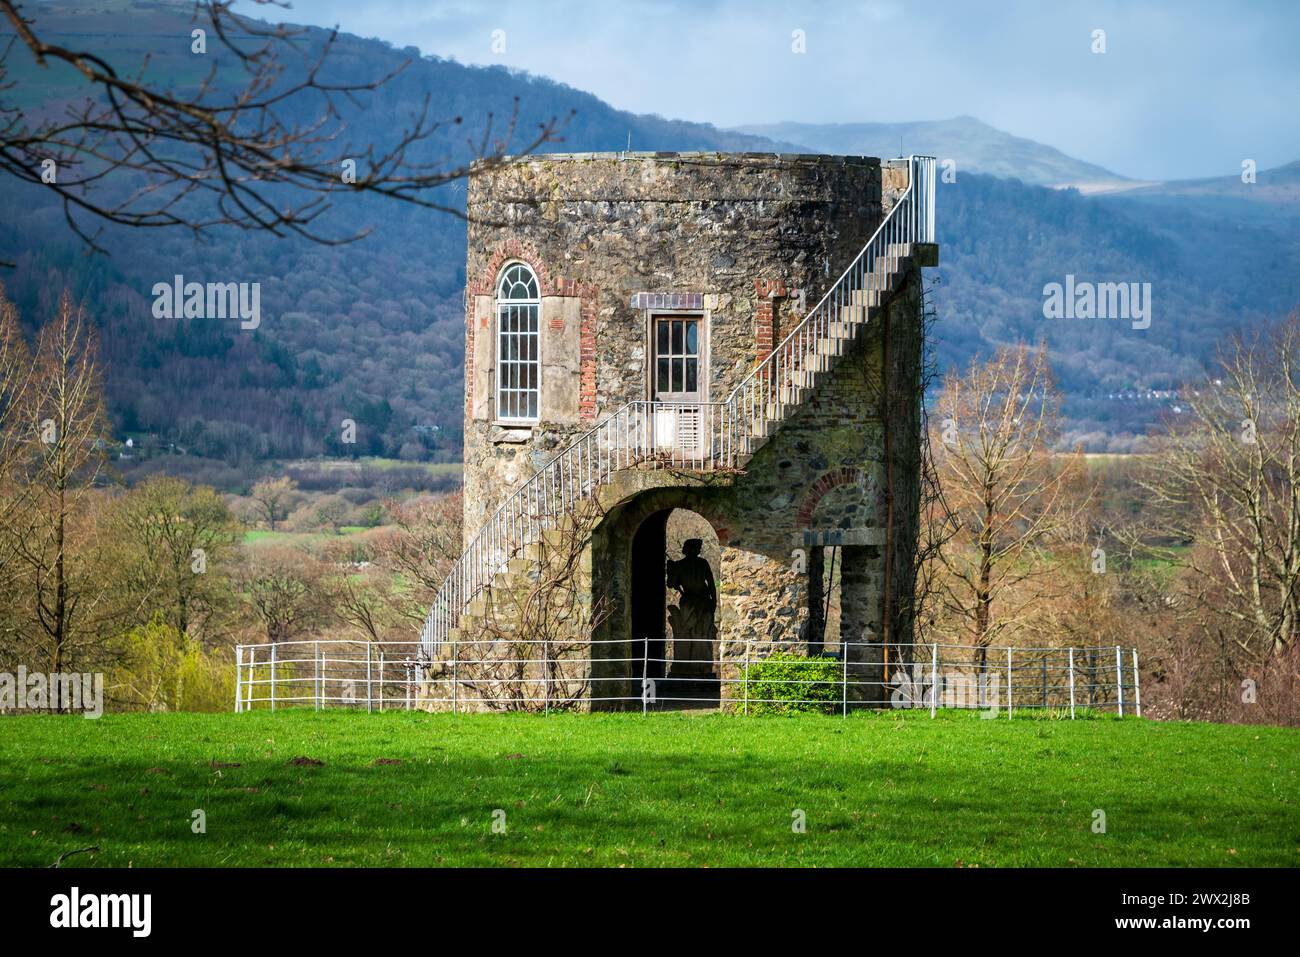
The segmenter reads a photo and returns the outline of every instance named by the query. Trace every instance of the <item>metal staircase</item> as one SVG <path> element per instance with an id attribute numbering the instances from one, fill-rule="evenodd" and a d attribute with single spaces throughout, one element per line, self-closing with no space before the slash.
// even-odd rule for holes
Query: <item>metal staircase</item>
<path id="1" fill-rule="evenodd" d="M 934 243 L 935 158 L 910 156 L 908 186 L 854 260 L 790 334 L 742 380 L 722 402 L 685 404 L 641 401 L 627 403 L 570 444 L 505 499 L 473 539 L 438 592 L 420 634 L 424 649 L 435 658 L 467 608 L 500 575 L 509 574 L 511 560 L 569 519 L 617 472 L 631 468 L 711 471 L 739 469 L 824 380 L 864 327 L 875 318 L 907 273 L 915 244 Z"/>

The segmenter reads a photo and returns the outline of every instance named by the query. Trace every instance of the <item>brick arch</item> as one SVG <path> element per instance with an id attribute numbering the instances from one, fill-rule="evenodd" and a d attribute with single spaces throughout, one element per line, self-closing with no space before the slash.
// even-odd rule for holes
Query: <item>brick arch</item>
<path id="1" fill-rule="evenodd" d="M 821 501 L 832 489 L 849 484 L 859 484 L 866 488 L 870 479 L 864 469 L 844 466 L 825 473 L 814 483 L 804 499 L 798 513 L 798 526 L 803 529 L 811 528 L 812 518 L 816 508 Z"/>
<path id="2" fill-rule="evenodd" d="M 559 295 L 557 284 L 540 254 L 532 243 L 513 236 L 498 243 L 481 270 L 475 275 L 467 278 L 467 292 L 468 296 L 483 295 L 495 295 L 496 280 L 503 266 L 511 260 L 519 260 L 530 267 L 539 281 L 539 296 Z"/>

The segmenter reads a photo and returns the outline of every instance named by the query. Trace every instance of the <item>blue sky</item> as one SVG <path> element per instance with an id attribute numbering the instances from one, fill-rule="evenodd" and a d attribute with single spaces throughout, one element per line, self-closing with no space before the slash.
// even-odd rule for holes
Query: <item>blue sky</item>
<path id="1" fill-rule="evenodd" d="M 760 0 L 365 0 L 297 0 L 282 19 L 328 26 L 473 64 L 503 64 L 547 76 L 595 94 L 618 108 L 728 126 L 789 120 L 804 122 L 902 121 L 968 115 L 1132 177 L 1155 179 L 1236 174 L 1247 157 L 1266 169 L 1300 158 L 1300 0 L 1033 2 L 1029 0 L 869 0 L 783 3 Z M 1105 30 L 1106 53 L 1092 53 L 1094 30 Z M 806 53 L 792 52 L 794 30 L 804 31 Z"/>

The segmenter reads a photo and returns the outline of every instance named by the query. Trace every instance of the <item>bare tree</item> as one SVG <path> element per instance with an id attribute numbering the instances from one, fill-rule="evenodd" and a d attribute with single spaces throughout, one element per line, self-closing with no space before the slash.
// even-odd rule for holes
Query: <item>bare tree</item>
<path id="1" fill-rule="evenodd" d="M 13 596 L 19 608 L 12 625 L 22 656 L 55 673 L 103 661 L 110 620 L 116 618 L 118 594 L 104 569 L 94 567 L 98 549 L 74 546 L 73 539 L 91 540 L 96 516 L 88 500 L 103 463 L 103 445 L 107 432 L 94 333 L 85 315 L 64 292 L 55 318 L 41 330 L 27 391 L 21 406 L 20 452 L 16 478 L 17 502 L 0 533 L 8 538 L 7 548 L 14 564 Z"/>
<path id="2" fill-rule="evenodd" d="M 389 499 L 383 506 L 394 527 L 376 538 L 375 561 L 393 575 L 407 582 L 408 586 L 400 596 L 400 613 L 417 629 L 421 626 L 436 594 L 462 552 L 462 494 L 458 491 L 445 495 L 416 497 L 403 502 Z"/>
<path id="3" fill-rule="evenodd" d="M 1144 485 L 1152 499 L 1157 534 L 1169 544 L 1194 543 L 1193 547 L 1156 549 L 1157 553 L 1183 570 L 1189 608 L 1206 634 L 1221 634 L 1247 662 L 1259 664 L 1271 656 L 1283 657 L 1300 636 L 1300 316 L 1294 314 L 1280 327 L 1249 339 L 1235 335 L 1220 355 L 1221 378 L 1183 391 L 1179 401 L 1187 410 L 1185 421 L 1171 424 Z"/>
<path id="4" fill-rule="evenodd" d="M 266 520 L 269 531 L 275 531 L 276 521 L 287 513 L 289 503 L 297 492 L 297 486 L 293 479 L 286 476 L 282 476 L 274 479 L 265 479 L 254 484 L 250 492 L 250 497 Z"/>
<path id="5" fill-rule="evenodd" d="M 936 619 L 942 614 L 945 576 L 942 556 L 944 547 L 957 532 L 957 522 L 945 498 L 935 448 L 936 438 L 928 411 L 922 402 L 920 411 L 919 489 L 917 545 L 912 576 L 913 588 L 910 600 L 915 629 L 914 643 L 939 641 Z M 925 397 L 940 380 L 936 356 L 932 346 L 937 316 L 930 290 L 923 284 L 921 290 L 921 326 L 920 333 L 922 354 L 918 394 Z M 939 281 L 936 277 L 925 281 L 932 285 Z M 907 601 L 909 596 L 900 596 L 900 601 Z"/>
<path id="6" fill-rule="evenodd" d="M 1021 621 L 1027 610 L 1051 590 L 1044 578 L 1052 568 L 1044 547 L 1073 520 L 1088 497 L 1071 494 L 1081 472 L 1078 455 L 1053 455 L 1059 399 L 1053 384 L 1044 346 L 1035 350 L 1024 345 L 1001 348 L 989 362 L 974 361 L 964 375 L 950 370 L 937 404 L 937 436 L 931 440 L 945 499 L 957 523 L 958 533 L 941 551 L 945 577 L 945 606 L 975 648 L 981 668 L 986 647 Z"/>
<path id="7" fill-rule="evenodd" d="M 19 327 L 17 310 L 6 297 L 4 287 L 0 283 L 0 529 L 9 527 L 20 501 L 17 485 L 17 475 L 24 446 L 23 418 L 32 370 L 30 354 Z M 11 537 L 0 534 L 0 591 L 16 571 L 17 567 L 6 547 L 13 544 Z"/>
<path id="8" fill-rule="evenodd" d="M 239 588 L 268 643 L 276 644 L 297 639 L 308 633 L 326 618 L 325 602 L 324 573 L 318 561 L 301 551 L 287 548 L 249 548 L 236 577 Z"/>
<path id="9" fill-rule="evenodd" d="M 327 79 L 329 57 L 337 42 L 337 30 L 315 46 L 304 29 L 263 23 L 232 12 L 233 0 L 197 1 L 192 21 L 243 69 L 242 85 L 232 92 L 217 82 L 217 62 L 193 91 L 184 94 L 147 77 L 144 63 L 135 75 L 122 75 L 97 52 L 61 45 L 28 3 L 0 0 L 0 16 L 16 33 L 0 55 L 0 171 L 54 191 L 62 201 L 67 225 L 92 248 L 100 249 L 97 236 L 80 218 L 135 227 L 180 227 L 197 232 L 221 225 L 301 236 L 322 243 L 348 242 L 365 234 L 327 235 L 316 224 L 332 197 L 343 192 L 369 193 L 443 212 L 462 213 L 436 200 L 429 191 L 466 175 L 471 162 L 503 163 L 517 128 L 518 101 L 503 129 L 496 129 L 490 113 L 482 131 L 467 140 L 469 160 L 423 159 L 423 143 L 464 121 L 459 116 L 437 119 L 429 96 L 384 146 L 340 141 L 343 105 L 360 106 L 363 94 L 380 89 L 407 65 L 366 83 L 337 83 Z M 61 63 L 73 70 L 87 98 L 62 115 L 32 120 L 33 111 L 12 105 L 34 97 L 29 81 L 11 79 L 7 67 L 18 55 L 31 56 L 42 71 Z M 555 139 L 561 121 L 552 118 L 513 153 L 526 154 Z M 287 117 L 304 102 L 319 111 L 317 120 L 303 124 Z M 288 7 L 274 0 L 253 0 L 262 6 Z M 347 162 L 354 164 L 355 176 L 345 177 Z"/>
<path id="10" fill-rule="evenodd" d="M 230 605 L 226 564 L 235 551 L 240 529 L 220 495 L 209 487 L 197 487 L 182 479 L 159 475 L 116 497 L 109 507 L 109 522 L 124 547 L 126 565 L 135 588 L 153 593 L 151 600 L 177 635 L 213 641 L 211 625 Z"/>

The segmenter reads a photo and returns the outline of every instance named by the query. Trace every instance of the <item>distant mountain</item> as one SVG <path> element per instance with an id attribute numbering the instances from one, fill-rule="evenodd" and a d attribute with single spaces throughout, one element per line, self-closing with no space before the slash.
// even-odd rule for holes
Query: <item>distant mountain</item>
<path id="1" fill-rule="evenodd" d="M 1047 189 L 1068 181 L 1136 183 L 971 120 L 815 129 L 891 129 L 892 140 L 801 139 L 811 127 L 766 128 L 775 137 L 617 111 L 591 94 L 503 68 L 476 68 L 341 34 L 327 81 L 372 80 L 412 57 L 410 68 L 344 115 L 347 138 L 384 146 L 428 94 L 442 115 L 461 115 L 473 132 L 488 114 L 508 116 L 517 97 L 521 137 L 549 117 L 576 112 L 551 150 L 621 150 L 670 150 L 828 151 L 889 156 L 916 150 L 958 160 L 957 183 L 939 183 L 937 203 L 941 264 L 932 298 L 938 309 L 937 342 L 940 364 L 963 363 L 1006 342 L 1047 340 L 1066 400 L 1070 436 L 1097 450 L 1135 448 L 1135 437 L 1172 404 L 1150 395 L 1200 375 L 1221 337 L 1235 328 L 1272 322 L 1300 305 L 1300 218 L 1292 204 L 1257 199 L 1289 196 L 1297 165 L 1260 173 L 1252 188 L 1231 179 L 1131 188 L 1095 199 L 1076 189 Z M 142 436 L 239 467 L 253 459 L 373 453 L 453 462 L 462 452 L 465 227 L 456 217 L 363 196 L 341 198 L 321 224 L 375 229 L 359 243 L 339 247 L 233 232 L 196 243 L 181 231 L 108 229 L 101 238 L 112 256 L 87 258 L 47 190 L 0 176 L 0 257 L 19 264 L 0 276 L 30 326 L 51 314 L 64 282 L 85 301 L 101 332 L 115 433 Z M 147 0 L 83 0 L 24 8 L 127 71 L 149 52 L 151 68 L 178 85 L 199 81 L 188 52 L 190 6 Z M 264 319 L 256 333 L 241 332 L 236 323 L 154 319 L 149 290 L 177 273 L 198 281 L 259 281 Z M 1090 281 L 1152 283 L 1153 318 L 1148 330 L 1113 321 L 1044 320 L 1042 287 L 1069 274 Z M 59 105 L 74 87 L 56 65 L 40 71 L 21 47 L 9 55 L 7 80 L 37 108 Z M 465 156 L 465 129 L 452 129 L 426 146 L 429 159 Z M 358 444 L 338 445 L 341 419 L 357 421 Z M 898 130 L 946 128 L 949 139 L 899 136 Z M 462 184 L 451 184 L 441 197 L 449 204 L 464 203 Z M 232 65 L 218 60 L 218 82 L 232 82 Z M 311 29 L 305 42 L 319 47 L 327 33 Z M 314 121 L 317 114 L 304 104 L 299 120 Z M 963 129 L 975 137 L 967 147 L 956 137 Z"/>
<path id="2" fill-rule="evenodd" d="M 739 132 L 799 143 L 805 152 L 841 153 L 888 157 L 917 153 L 955 160 L 957 171 L 988 174 L 1049 187 L 1073 186 L 1083 192 L 1134 186 L 1134 181 L 1096 165 L 1075 159 L 1054 148 L 998 130 L 968 115 L 945 120 L 896 123 L 809 124 L 789 122 L 738 127 Z"/>
<path id="3" fill-rule="evenodd" d="M 1242 172 L 1220 177 L 1179 180 L 1145 185 L 1102 196 L 1147 204 L 1157 209 L 1181 209 L 1194 208 L 1205 214 L 1213 215 L 1227 222 L 1274 223 L 1283 222 L 1300 217 L 1300 160 L 1274 169 L 1254 170 L 1254 182 L 1243 181 Z"/>

